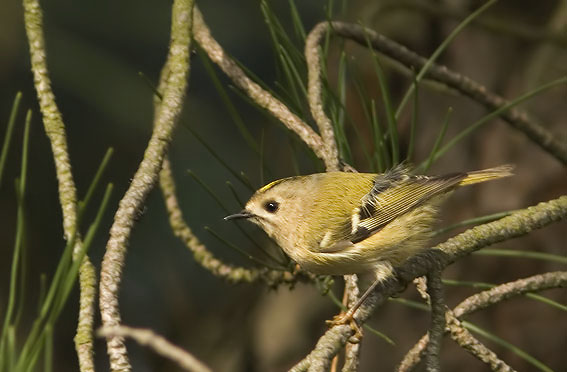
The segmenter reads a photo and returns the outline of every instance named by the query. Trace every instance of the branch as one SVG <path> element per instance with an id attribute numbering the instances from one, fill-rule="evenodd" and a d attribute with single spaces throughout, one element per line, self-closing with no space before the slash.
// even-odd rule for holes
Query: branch
<path id="1" fill-rule="evenodd" d="M 456 306 L 454 310 L 455 316 L 459 318 L 503 301 L 515 296 L 524 294 L 530 292 L 534 292 L 554 288 L 563 288 L 567 287 L 567 272 L 551 272 L 543 274 L 537 275 L 507 283 L 497 286 L 469 297 Z"/>
<path id="2" fill-rule="evenodd" d="M 429 291 L 431 292 L 431 296 L 426 292 L 427 288 L 424 277 L 416 278 L 415 281 L 418 291 L 427 302 L 431 304 L 432 310 L 432 330 L 425 334 L 411 350 L 406 355 L 396 370 L 399 372 L 406 372 L 411 370 L 420 362 L 423 353 L 426 353 L 426 366 L 428 370 L 440 370 L 439 360 L 438 345 L 436 345 L 432 348 L 433 343 L 428 343 L 431 338 L 435 340 L 439 345 L 445 332 L 450 332 L 451 336 L 455 342 L 464 349 L 480 360 L 490 365 L 493 370 L 502 372 L 507 371 L 513 371 L 507 364 L 496 356 L 497 355 L 476 339 L 467 329 L 462 326 L 460 321 L 455 317 L 453 311 L 449 309 L 445 310 L 446 306 L 435 306 L 436 292 L 442 290 L 440 280 L 436 279 L 441 277 L 434 273 L 438 278 L 431 280 L 432 275 L 428 274 Z M 431 354 L 437 352 L 434 359 Z M 439 288 L 432 291 L 435 286 Z M 437 322 L 438 327 L 434 327 Z"/>
<path id="3" fill-rule="evenodd" d="M 471 296 L 464 300 L 451 311 L 451 314 L 446 315 L 447 322 L 453 322 L 452 317 L 459 319 L 474 312 L 495 304 L 499 303 L 509 298 L 531 292 L 535 292 L 547 289 L 556 288 L 563 288 L 567 287 L 567 272 L 551 272 L 526 278 L 503 284 Z M 398 371 L 408 371 L 420 361 L 422 354 L 427 346 L 429 340 L 426 334 L 420 340 L 406 355 L 398 368 Z M 448 330 L 456 341 L 460 338 L 464 337 L 462 331 L 449 328 Z M 491 363 L 501 367 L 500 361 L 495 363 L 495 359 L 489 359 Z M 478 355 L 485 356 L 484 352 L 480 350 Z"/>
<path id="4" fill-rule="evenodd" d="M 427 286 L 430 299 L 431 313 L 431 325 L 428 333 L 430 341 L 426 351 L 426 368 L 428 372 L 433 372 L 440 371 L 440 360 L 441 344 L 445 328 L 445 314 L 446 308 L 443 293 L 443 286 L 441 280 L 441 272 L 436 270 L 427 274 Z"/>
<path id="5" fill-rule="evenodd" d="M 52 91 L 46 63 L 46 55 L 42 21 L 42 13 L 38 0 L 24 0 L 24 16 L 30 51 L 31 65 L 34 77 L 34 82 L 43 118 L 44 127 L 52 148 L 58 181 L 60 202 L 63 214 L 63 227 L 66 240 L 70 240 L 76 225 L 77 214 L 76 209 L 77 205 L 76 190 L 72 176 L 64 124 L 59 110 L 55 102 L 55 97 Z"/>
<path id="6" fill-rule="evenodd" d="M 169 219 L 170 226 L 173 232 L 193 254 L 195 261 L 214 275 L 224 279 L 231 283 L 252 282 L 262 279 L 270 286 L 276 286 L 281 283 L 294 283 L 299 280 L 314 280 L 314 277 L 303 271 L 295 273 L 264 269 L 249 269 L 226 264 L 214 256 L 199 240 L 185 221 L 177 198 L 176 187 L 172 172 L 169 157 L 166 155 L 163 161 L 162 168 L 159 174 L 159 182 Z M 157 91 L 160 95 L 165 90 L 167 81 L 170 74 L 170 65 L 168 59 L 161 72 Z M 159 112 L 162 101 L 160 96 L 155 95 L 154 99 L 155 115 Z"/>
<path id="7" fill-rule="evenodd" d="M 375 50 L 384 54 L 409 68 L 419 70 L 427 63 L 427 59 L 409 50 L 405 47 L 379 34 L 373 30 L 354 24 L 337 21 L 320 23 L 316 27 L 325 27 L 342 37 L 350 39 L 367 48 L 369 42 Z M 502 97 L 492 92 L 474 80 L 450 70 L 444 66 L 433 63 L 428 70 L 425 77 L 442 83 L 468 97 L 480 103 L 490 110 L 496 110 L 504 107 L 510 102 Z M 567 143 L 558 139 L 555 135 L 547 130 L 526 112 L 516 108 L 511 108 L 500 113 L 501 118 L 517 130 L 521 131 L 533 142 L 563 163 L 567 165 Z"/>
<path id="8" fill-rule="evenodd" d="M 440 270 L 462 257 L 482 248 L 501 241 L 507 240 L 524 235 L 534 230 L 542 228 L 567 217 L 567 196 L 563 196 L 556 199 L 546 202 L 515 212 L 508 216 L 496 221 L 481 225 L 466 231 L 429 250 L 410 258 L 400 267 L 395 270 L 395 277 L 391 277 L 383 282 L 382 291 L 373 293 L 355 314 L 355 318 L 360 325 L 370 317 L 376 307 L 382 304 L 389 297 L 404 290 L 407 283 L 419 276 L 423 276 L 434 269 Z M 329 329 L 319 340 L 314 350 L 294 367 L 290 371 L 304 371 L 311 366 L 315 366 L 313 371 L 323 371 L 327 361 L 331 360 L 345 344 L 348 339 L 354 332 L 349 325 L 340 325 Z"/>
<path id="9" fill-rule="evenodd" d="M 429 341 L 429 335 L 425 333 L 420 339 L 405 355 L 396 370 L 398 372 L 407 372 L 412 370 L 414 366 L 420 362 L 423 350 L 426 348 Z"/>
<path id="10" fill-rule="evenodd" d="M 429 343 L 430 335 L 434 334 L 433 339 L 438 339 L 437 343 L 440 343 L 446 327 L 442 323 L 449 323 L 447 316 L 450 310 L 444 311 L 445 306 L 441 307 L 435 304 L 439 302 L 434 299 L 437 297 L 436 292 L 442 289 L 431 290 L 435 287 L 440 287 L 441 283 L 437 279 L 440 273 L 435 272 L 436 278 L 431 278 L 431 274 L 428 275 L 429 288 L 431 295 L 427 292 L 428 288 L 425 277 L 417 277 L 413 281 L 419 294 L 432 307 L 432 325 L 436 323 L 440 325 L 434 332 L 431 331 L 425 334 L 417 343 L 421 349 L 415 351 L 415 347 L 408 352 L 403 360 L 397 368 L 397 372 L 405 372 L 417 365 L 421 359 L 423 353 L 427 348 L 427 356 L 430 360 L 430 355 L 436 350 L 431 350 L 431 343 Z M 435 361 L 437 370 L 440 370 L 439 361 L 439 355 L 437 352 L 437 357 Z M 467 330 L 461 327 L 460 331 L 471 337 Z M 429 370 L 431 367 L 431 361 L 428 360 L 426 364 Z M 434 320 L 440 316 L 443 317 L 443 320 Z M 465 344 L 460 346 L 466 348 Z M 435 316 L 433 313 L 438 313 Z M 431 285 L 433 281 L 434 285 Z"/>
<path id="11" fill-rule="evenodd" d="M 175 236 L 181 240 L 184 244 L 193 254 L 195 261 L 214 275 L 224 279 L 232 283 L 251 282 L 262 280 L 270 286 L 276 286 L 282 283 L 292 284 L 298 281 L 313 281 L 315 277 L 312 275 L 303 271 L 293 273 L 286 271 L 282 271 L 263 269 L 237 267 L 226 264 L 217 258 L 199 241 L 185 221 L 180 208 L 176 194 L 176 190 L 169 159 L 164 159 L 162 170 L 160 173 L 160 185 L 169 217 L 169 222 Z"/>
<path id="12" fill-rule="evenodd" d="M 225 264 L 214 256 L 199 240 L 185 221 L 176 194 L 176 190 L 169 159 L 165 156 L 160 174 L 160 185 L 168 213 L 170 225 L 175 236 L 179 238 L 193 253 L 195 260 L 202 266 L 215 275 L 234 283 L 241 282 L 253 282 L 261 279 L 272 287 L 282 283 L 294 283 L 298 281 L 312 281 L 314 276 L 302 271 L 293 273 L 266 269 L 249 269 Z M 194 38 L 213 61 L 245 92 L 258 104 L 269 111 L 300 137 L 321 159 L 325 159 L 325 150 L 320 137 L 310 127 L 289 111 L 287 107 L 249 79 L 239 66 L 228 56 L 212 36 L 199 11 L 195 6 L 193 15 Z M 160 93 L 164 90 L 165 82 L 170 73 L 168 62 L 162 70 L 162 72 L 158 89 Z M 155 107 L 160 108 L 161 102 L 156 96 Z"/>
<path id="13" fill-rule="evenodd" d="M 339 165 L 338 150 L 335 138 L 335 134 L 330 120 L 324 111 L 321 93 L 322 84 L 321 81 L 321 59 L 319 51 L 319 45 L 328 30 L 327 23 L 320 23 L 310 32 L 306 39 L 305 46 L 305 54 L 308 70 L 308 97 L 311 113 L 319 128 L 324 145 L 325 164 L 327 165 L 327 171 L 336 171 L 340 169 Z"/>
<path id="14" fill-rule="evenodd" d="M 358 371 L 360 358 L 361 342 L 356 343 L 348 343 L 345 347 L 345 359 L 342 372 L 354 372 Z M 360 294 L 360 290 L 358 286 L 358 279 L 357 275 L 345 275 L 345 287 L 344 292 L 347 297 L 346 306 L 347 310 L 351 308 L 357 301 Z"/>
<path id="15" fill-rule="evenodd" d="M 212 370 L 188 352 L 171 343 L 167 340 L 148 329 L 139 329 L 123 326 L 116 326 L 112 327 L 103 327 L 96 332 L 98 336 L 110 338 L 119 337 L 128 337 L 133 339 L 140 344 L 149 347 L 157 353 L 171 360 L 176 363 L 182 368 L 188 371 L 197 372 L 211 372 Z"/>
<path id="16" fill-rule="evenodd" d="M 194 13 L 194 36 L 195 40 L 207 54 L 210 59 L 219 66 L 224 73 L 257 104 L 268 111 L 283 123 L 288 129 L 297 134 L 302 141 L 314 152 L 316 156 L 325 162 L 327 168 L 333 169 L 335 160 L 331 162 L 327 157 L 325 145 L 320 136 L 310 127 L 298 117 L 289 110 L 285 105 L 247 77 L 245 73 L 225 52 L 222 48 L 211 35 L 210 31 L 204 21 L 201 13 L 196 6 Z"/>
<path id="17" fill-rule="evenodd" d="M 173 130 L 181 111 L 186 89 L 189 70 L 189 52 L 190 48 L 193 0 L 175 0 L 173 4 L 172 15 L 171 37 L 167 65 L 170 72 L 167 77 L 167 84 L 163 94 L 163 102 L 155 119 L 154 129 L 142 161 L 128 189 L 120 203 L 111 230 L 101 268 L 100 293 L 100 307 L 103 326 L 115 326 L 120 324 L 120 316 L 118 304 L 118 294 L 124 260 L 130 235 L 136 216 L 150 191 L 154 186 L 172 136 Z M 123 340 L 119 337 L 112 337 L 107 340 L 107 350 L 110 357 L 111 371 L 127 371 L 131 370 Z"/>
<path id="18" fill-rule="evenodd" d="M 463 326 L 452 310 L 448 310 L 445 314 L 447 326 L 447 330 L 450 334 L 453 340 L 461 347 L 483 362 L 489 365 L 492 371 L 505 372 L 512 372 L 515 370 L 509 366 L 492 351 L 479 341 L 465 328 Z"/>
<path id="19" fill-rule="evenodd" d="M 43 22 L 41 9 L 38 0 L 24 0 L 24 19 L 30 50 L 31 67 L 34 77 L 34 82 L 43 119 L 44 128 L 51 144 L 58 183 L 59 198 L 63 216 L 63 227 L 65 239 L 69 241 L 75 238 L 75 244 L 73 248 L 73 259 L 76 260 L 81 250 L 82 242 L 79 236 L 74 237 L 78 229 L 77 222 L 77 193 L 72 174 L 64 123 L 60 112 L 55 102 L 55 97 L 52 91 L 46 61 L 46 52 L 43 31 Z M 75 340 L 75 346 L 79 362 L 80 371 L 85 372 L 94 371 L 93 353 L 93 331 L 96 276 L 95 269 L 85 254 L 79 269 L 80 299 L 79 315 Z"/>
<path id="20" fill-rule="evenodd" d="M 553 44 L 558 47 L 567 47 L 567 38 L 564 32 L 546 27 L 533 27 L 526 23 L 517 24 L 504 20 L 500 17 L 492 17 L 487 16 L 480 18 L 476 18 L 471 24 L 500 36 L 505 35 L 519 40 L 523 42 L 536 43 Z M 452 20 L 459 21 L 466 17 L 467 13 L 457 9 L 446 7 L 441 7 L 433 3 L 409 0 L 392 0 L 381 2 L 378 7 L 374 8 L 373 16 L 381 16 L 384 20 L 393 15 L 391 13 L 401 9 L 423 16 L 432 16 L 446 18 Z M 555 14 L 561 14 L 556 11 Z"/>

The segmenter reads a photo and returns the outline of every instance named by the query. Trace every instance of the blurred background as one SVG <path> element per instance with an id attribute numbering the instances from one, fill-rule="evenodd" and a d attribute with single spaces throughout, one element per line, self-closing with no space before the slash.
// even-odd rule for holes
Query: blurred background
<path id="1" fill-rule="evenodd" d="M 150 328 L 191 352 L 216 371 L 285 371 L 309 352 L 326 328 L 325 324 L 339 309 L 313 285 L 298 284 L 293 288 L 268 289 L 264 284 L 231 285 L 215 277 L 193 261 L 192 254 L 171 234 L 160 190 L 153 190 L 133 232 L 121 284 L 120 310 L 125 325 Z M 42 0 L 48 65 L 55 95 L 65 121 L 73 171 L 80 198 L 84 194 L 107 148 L 114 147 L 114 155 L 103 180 L 115 184 L 112 202 L 89 256 L 99 271 L 113 214 L 140 161 L 152 130 L 152 84 L 156 84 L 167 52 L 171 3 L 158 1 L 82 2 L 63 0 Z M 195 48 L 184 112 L 170 151 L 182 209 L 191 228 L 214 254 L 232 264 L 250 266 L 251 262 L 206 231 L 204 226 L 243 249 L 254 253 L 254 246 L 234 225 L 221 221 L 227 213 L 187 170 L 213 190 L 230 213 L 241 209 L 226 184 L 229 180 L 243 201 L 252 193 L 215 158 L 215 154 L 238 172 L 243 171 L 255 188 L 276 178 L 322 171 L 322 166 L 283 126 L 245 100 L 217 68 L 212 67 L 244 124 L 262 149 L 261 156 L 248 146 Z M 512 98 L 567 74 L 567 2 L 563 0 L 527 1 L 501 1 L 465 29 L 444 52 L 439 62 L 475 80 L 504 97 Z M 33 109 L 27 205 L 27 271 L 25 319 L 30 323 L 36 313 L 40 275 L 52 276 L 64 245 L 53 160 L 36 101 L 20 1 L 4 0 L 0 6 L 0 131 L 2 138 L 16 91 L 23 91 L 23 107 Z M 516 177 L 459 191 L 444 207 L 440 227 L 481 215 L 522 208 L 557 197 L 566 191 L 565 167 L 501 120 L 493 120 L 455 147 L 431 167 L 431 174 L 488 167 L 508 163 L 516 164 Z M 306 30 L 329 17 L 363 24 L 428 57 L 463 18 L 483 3 L 464 1 L 327 1 L 297 2 L 297 10 Z M 264 8 L 268 6 L 301 52 L 304 46 L 294 33 L 289 1 L 209 1 L 198 3 L 215 39 L 235 58 L 270 87 L 285 96 Z M 567 322 L 562 311 L 521 296 L 472 316 L 468 319 L 525 350 L 554 369 L 561 370 L 567 363 Z M 361 371 L 391 370 L 428 327 L 428 313 L 391 302 L 376 312 L 369 324 L 395 340 L 394 347 L 368 332 L 362 344 Z M 452 108 L 446 138 L 450 138 L 488 112 L 483 107 L 434 83 L 420 85 L 414 162 L 418 164 L 428 157 L 448 110 Z M 500 283 L 565 267 L 559 264 L 538 260 L 473 255 L 447 268 L 443 278 L 467 281 Z M 3 313 L 7 299 L 17 206 L 11 181 L 18 175 L 24 114 L 21 110 L 0 196 L 0 304 Z M 364 84 L 368 97 L 382 102 L 370 52 L 354 43 L 332 39 L 327 62 L 329 84 L 334 87 L 342 50 Z M 520 107 L 529 111 L 562 141 L 567 140 L 567 98 L 564 84 L 532 98 Z M 351 151 L 349 162 L 360 171 L 373 171 L 362 150 L 371 135 L 355 85 L 346 88 L 347 112 L 353 124 L 345 128 Z M 74 342 L 79 293 L 76 288 L 57 324 L 54 360 L 58 371 L 78 371 Z M 564 222 L 497 247 L 567 255 Z M 173 371 L 178 367 L 130 341 L 126 342 L 134 371 Z M 475 371 L 488 370 L 485 366 L 446 339 L 442 365 L 448 370 Z M 411 76 L 382 58 L 392 99 L 396 105 L 411 83 Z M 535 368 L 508 350 L 481 338 L 515 369 L 528 371 Z M 398 122 L 402 155 L 406 154 L 412 110 L 409 104 Z M 477 290 L 464 287 L 447 287 L 447 303 L 452 307 Z M 105 343 L 96 340 L 97 370 L 108 370 Z M 241 225 L 260 245 L 275 247 L 256 227 Z M 567 299 L 565 291 L 553 290 L 543 294 L 564 304 Z M 410 288 L 401 296 L 418 300 L 414 289 Z M 341 298 L 340 279 L 332 289 Z M 86 219 L 93 219 L 96 201 Z"/>

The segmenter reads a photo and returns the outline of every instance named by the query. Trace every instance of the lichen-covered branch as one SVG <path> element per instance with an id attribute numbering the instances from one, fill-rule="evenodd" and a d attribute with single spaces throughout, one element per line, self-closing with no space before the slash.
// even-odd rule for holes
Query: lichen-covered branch
<path id="1" fill-rule="evenodd" d="M 272 286 L 282 283 L 293 283 L 299 280 L 313 280 L 314 276 L 301 271 L 294 273 L 264 269 L 251 269 L 233 266 L 224 263 L 215 257 L 198 239 L 184 220 L 177 198 L 174 181 L 169 160 L 166 155 L 160 175 L 160 185 L 169 216 L 170 225 L 174 233 L 192 252 L 196 261 L 210 272 L 231 282 L 252 282 L 260 279 Z M 301 138 L 321 159 L 325 160 L 322 154 L 325 154 L 324 146 L 320 136 L 290 111 L 284 104 L 280 102 L 247 77 L 240 67 L 230 58 L 213 38 L 198 9 L 194 7 L 194 38 L 208 55 L 211 60 L 219 65 L 228 76 L 257 103 L 268 110 Z M 165 86 L 164 81 L 170 73 L 170 68 L 167 63 L 162 70 L 158 91 L 161 93 Z M 157 111 L 162 104 L 161 100 L 156 98 L 155 105 Z"/>
<path id="2" fill-rule="evenodd" d="M 559 29 L 539 26 L 535 26 L 525 23 L 518 24 L 510 22 L 499 17 L 488 17 L 477 18 L 470 24 L 494 33 L 511 37 L 523 42 L 531 43 L 552 44 L 558 47 L 567 47 L 567 35 Z M 381 2 L 374 9 L 374 14 L 383 19 L 391 17 L 393 12 L 400 9 L 424 16 L 431 16 L 449 19 L 459 21 L 466 17 L 467 13 L 461 9 L 450 7 L 441 7 L 433 3 L 411 0 L 390 0 Z M 554 13 L 559 17 L 562 13 L 556 10 Z M 558 3 L 559 6 L 565 3 Z"/>
<path id="3" fill-rule="evenodd" d="M 320 338 L 312 352 L 290 369 L 290 372 L 301 372 L 305 371 L 322 372 L 327 370 L 331 360 L 343 348 L 350 337 L 354 335 L 354 331 L 350 325 L 339 325 L 331 328 Z M 376 307 L 386 301 L 388 297 L 384 297 L 381 292 L 375 292 L 368 297 L 355 314 L 355 319 L 359 325 L 365 322 L 373 312 Z"/>
<path id="4" fill-rule="evenodd" d="M 455 316 L 459 318 L 487 307 L 508 299 L 512 297 L 530 292 L 534 292 L 554 288 L 563 288 L 567 287 L 567 272 L 563 271 L 550 272 L 533 276 L 496 286 L 490 289 L 471 296 L 466 299 L 454 308 Z"/>
<path id="5" fill-rule="evenodd" d="M 169 160 L 164 158 L 162 169 L 160 173 L 160 185 L 168 213 L 170 225 L 175 236 L 178 237 L 193 254 L 195 261 L 213 274 L 226 280 L 233 283 L 247 282 L 250 283 L 258 280 L 262 280 L 270 286 L 275 286 L 281 283 L 293 283 L 299 281 L 310 281 L 314 280 L 314 276 L 302 271 L 294 272 L 270 270 L 265 268 L 251 269 L 229 265 L 224 263 L 218 259 L 199 241 L 185 221 L 178 203 L 171 167 Z"/>
<path id="6" fill-rule="evenodd" d="M 370 44 L 377 51 L 386 55 L 395 61 L 415 70 L 419 70 L 427 63 L 427 59 L 401 45 L 370 29 L 354 24 L 337 21 L 319 23 L 316 27 L 325 27 L 331 30 L 335 34 L 352 40 L 366 47 Z M 444 66 L 433 63 L 428 70 L 425 77 L 442 83 L 466 96 L 478 102 L 492 111 L 503 107 L 509 103 L 506 99 L 492 92 L 477 82 L 453 71 Z M 562 162 L 567 165 L 567 143 L 559 139 L 546 129 L 526 112 L 517 108 L 511 108 L 500 113 L 500 117 L 514 128 L 522 132 L 533 142 Z"/>
<path id="7" fill-rule="evenodd" d="M 427 333 L 420 338 L 420 339 L 406 354 L 398 366 L 396 370 L 398 372 L 406 372 L 411 371 L 413 367 L 419 363 L 421 359 L 422 351 L 426 348 L 429 341 L 429 337 Z"/>
<path id="8" fill-rule="evenodd" d="M 356 343 L 348 343 L 345 347 L 345 358 L 342 372 L 356 372 L 358 369 L 360 358 L 361 342 Z M 358 299 L 360 294 L 360 290 L 358 286 L 358 277 L 355 275 L 344 275 L 345 285 L 344 293 L 347 299 L 346 304 L 347 310 L 354 306 Z"/>
<path id="9" fill-rule="evenodd" d="M 339 166 L 338 149 L 332 124 L 324 110 L 321 92 L 322 88 L 321 75 L 321 61 L 319 44 L 324 37 L 327 31 L 326 24 L 320 24 L 313 28 L 306 39 L 305 46 L 305 54 L 308 70 L 308 100 L 311 113 L 319 128 L 324 145 L 324 154 L 327 171 L 335 171 L 339 170 Z"/>
<path id="10" fill-rule="evenodd" d="M 213 274 L 234 283 L 241 282 L 254 282 L 260 275 L 260 271 L 251 269 L 239 268 L 228 265 L 215 258 L 213 254 L 199 241 L 185 221 L 177 198 L 176 188 L 171 168 L 171 164 L 168 156 L 166 155 L 163 161 L 162 168 L 159 174 L 159 181 L 167 212 L 168 212 L 170 225 L 175 236 L 179 238 L 192 252 L 196 261 Z M 160 94 L 166 87 L 168 78 L 171 73 L 169 59 L 162 69 L 157 90 Z M 156 95 L 154 98 L 154 115 L 157 116 L 162 103 L 162 99 Z"/>
<path id="11" fill-rule="evenodd" d="M 320 136 L 309 126 L 289 110 L 285 105 L 247 77 L 245 73 L 225 52 L 215 39 L 212 36 L 198 8 L 195 8 L 194 15 L 194 36 L 195 40 L 207 54 L 210 59 L 221 68 L 224 73 L 257 104 L 268 111 L 284 124 L 287 128 L 296 134 L 315 154 L 319 158 L 324 161 L 327 167 L 332 167 L 334 164 L 327 164 L 326 147 Z"/>
<path id="12" fill-rule="evenodd" d="M 113 327 L 104 327 L 98 330 L 97 334 L 102 337 L 127 337 L 131 338 L 143 346 L 147 346 L 159 354 L 171 360 L 187 371 L 198 372 L 211 372 L 212 370 L 191 354 L 188 352 L 171 343 L 167 340 L 148 329 L 139 329 L 123 326 L 117 326 Z"/>
<path id="13" fill-rule="evenodd" d="M 415 278 L 426 274 L 432 270 L 441 270 L 448 265 L 462 257 L 489 245 L 521 236 L 563 219 L 567 218 L 567 196 L 562 196 L 556 199 L 546 202 L 515 212 L 508 216 L 496 221 L 481 225 L 466 231 L 423 253 L 411 258 L 400 267 L 395 270 L 395 276 L 385 280 L 380 292 L 374 292 L 355 314 L 355 318 L 359 324 L 364 323 L 373 312 L 376 307 L 381 304 L 389 297 L 405 289 L 406 284 Z M 330 361 L 344 345 L 354 332 L 349 325 L 340 325 L 330 329 L 320 338 L 314 350 L 290 370 L 295 372 L 308 370 L 317 371 L 323 371 Z"/>
<path id="14" fill-rule="evenodd" d="M 549 272 L 503 284 L 471 296 L 464 300 L 446 315 L 447 322 L 453 322 L 453 317 L 459 319 L 474 312 L 499 303 L 509 298 L 531 292 L 535 292 L 547 289 L 556 288 L 563 288 L 567 287 L 567 272 Z M 411 370 L 421 359 L 421 355 L 426 348 L 429 341 L 428 335 L 424 335 L 420 340 L 405 356 L 398 369 L 399 372 Z M 470 336 L 465 336 L 464 332 L 469 331 L 448 328 L 453 338 L 458 342 L 457 336 L 463 339 Z M 499 368 L 506 368 L 504 363 L 493 358 L 488 361 Z M 475 348 L 479 351 L 480 355 L 484 357 L 487 353 L 478 346 L 478 341 L 474 342 L 471 341 L 471 345 L 476 345 Z"/>
<path id="15" fill-rule="evenodd" d="M 111 230 L 101 268 L 100 291 L 100 308 L 103 326 L 116 326 L 120 324 L 120 316 L 118 304 L 118 294 L 124 260 L 131 231 L 137 214 L 145 201 L 148 194 L 155 184 L 171 139 L 173 130 L 180 114 L 186 90 L 189 71 L 189 56 L 191 33 L 193 0 L 174 0 L 172 10 L 172 17 L 171 34 L 167 65 L 169 70 L 166 86 L 163 92 L 163 101 L 155 118 L 154 129 L 142 161 L 126 193 L 120 202 Z M 122 337 L 112 337 L 107 340 L 107 347 L 112 371 L 130 371 L 130 366 Z"/>
<path id="16" fill-rule="evenodd" d="M 44 127 L 52 149 L 58 183 L 59 198 L 63 216 L 63 227 L 65 239 L 68 241 L 72 239 L 77 230 L 77 193 L 72 174 L 64 123 L 53 94 L 46 61 L 46 52 L 43 31 L 42 11 L 38 0 L 24 0 L 24 20 L 30 48 L 31 66 L 34 77 L 34 82 L 43 118 Z M 86 255 L 82 260 L 79 272 L 80 294 L 80 305 L 75 345 L 81 372 L 94 372 L 93 351 L 93 332 L 96 274 L 93 266 Z M 82 242 L 80 238 L 76 238 L 73 252 L 74 260 L 81 250 Z"/>
<path id="17" fill-rule="evenodd" d="M 26 29 L 30 47 L 31 65 L 34 77 L 34 82 L 43 118 L 44 127 L 53 151 L 59 190 L 60 203 L 63 210 L 63 223 L 65 238 L 69 241 L 76 226 L 77 208 L 76 190 L 72 175 L 68 151 L 65 129 L 61 114 L 55 102 L 55 97 L 52 91 L 46 61 L 46 53 L 43 33 L 42 14 L 38 0 L 24 0 L 24 13 Z"/>
<path id="18" fill-rule="evenodd" d="M 445 327 L 445 315 L 446 307 L 443 294 L 443 286 L 441 280 L 441 272 L 436 270 L 435 270 L 427 274 L 427 287 L 430 298 L 431 314 L 431 324 L 428 332 L 430 341 L 426 351 L 426 368 L 428 372 L 435 372 L 440 370 L 440 361 L 441 343 L 443 338 Z"/>
<path id="19" fill-rule="evenodd" d="M 452 339 L 461 347 L 483 362 L 489 365 L 492 371 L 503 372 L 513 372 L 514 370 L 502 360 L 492 351 L 474 337 L 461 323 L 451 310 L 449 310 L 445 313 L 447 328 L 447 330 L 450 334 Z"/>
<path id="20" fill-rule="evenodd" d="M 95 310 L 96 288 L 97 280 L 95 268 L 86 254 L 79 269 L 79 286 L 80 290 L 79 307 L 79 312 L 77 330 L 74 340 L 79 363 L 80 372 L 95 372 L 94 364 L 93 330 Z"/>
<path id="21" fill-rule="evenodd" d="M 461 347 L 483 362 L 489 365 L 493 371 L 504 372 L 513 372 L 514 370 L 503 361 L 492 351 L 475 338 L 467 329 L 463 327 L 460 321 L 456 318 L 450 309 L 445 313 L 446 325 L 446 331 L 450 333 L 452 339 Z M 412 370 L 419 362 L 424 351 L 427 347 L 429 340 L 429 335 L 425 334 L 411 350 L 406 355 L 396 370 L 398 372 L 407 372 Z"/>

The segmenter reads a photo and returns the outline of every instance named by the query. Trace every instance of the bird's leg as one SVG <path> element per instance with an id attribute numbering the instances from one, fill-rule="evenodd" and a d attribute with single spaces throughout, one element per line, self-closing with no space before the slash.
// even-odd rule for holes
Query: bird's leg
<path id="1" fill-rule="evenodd" d="M 354 318 L 355 313 L 368 297 L 372 293 L 376 287 L 381 281 L 381 278 L 378 278 L 369 286 L 363 294 L 349 310 L 345 313 L 337 314 L 332 320 L 326 322 L 331 326 L 343 325 L 348 323 L 355 333 L 349 341 L 352 343 L 357 343 L 361 340 L 362 336 L 362 332 L 359 326 Z"/>

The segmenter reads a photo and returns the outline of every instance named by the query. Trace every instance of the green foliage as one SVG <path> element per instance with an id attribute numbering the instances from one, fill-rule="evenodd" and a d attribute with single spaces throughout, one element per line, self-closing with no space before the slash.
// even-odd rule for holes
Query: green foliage
<path id="1" fill-rule="evenodd" d="M 76 281 L 80 264 L 92 243 L 104 213 L 107 208 L 113 185 L 108 185 L 98 208 L 96 216 L 87 229 L 83 243 L 75 253 L 77 238 L 77 231 L 66 244 L 47 292 L 41 290 L 38 312 L 30 330 L 20 322 L 24 309 L 25 288 L 24 284 L 27 274 L 23 269 L 26 265 L 26 258 L 33 256 L 33 252 L 26 252 L 26 207 L 25 198 L 28 186 L 27 179 L 28 169 L 29 135 L 31 119 L 31 110 L 28 110 L 25 121 L 20 175 L 16 181 L 16 195 L 17 205 L 16 230 L 11 269 L 9 295 L 0 337 L 0 371 L 21 372 L 34 370 L 39 360 L 43 355 L 45 372 L 52 369 L 53 335 L 58 317 L 63 309 Z M 88 190 L 84 200 L 80 202 L 79 216 L 82 216 L 90 201 L 110 158 L 111 150 L 109 150 Z M 21 96 L 18 92 L 10 117 L 8 133 L 2 149 L 2 159 L 6 159 L 12 131 L 15 124 Z M 24 339 L 18 340 L 17 335 L 25 334 Z M 42 284 L 46 276 L 42 276 Z"/>

